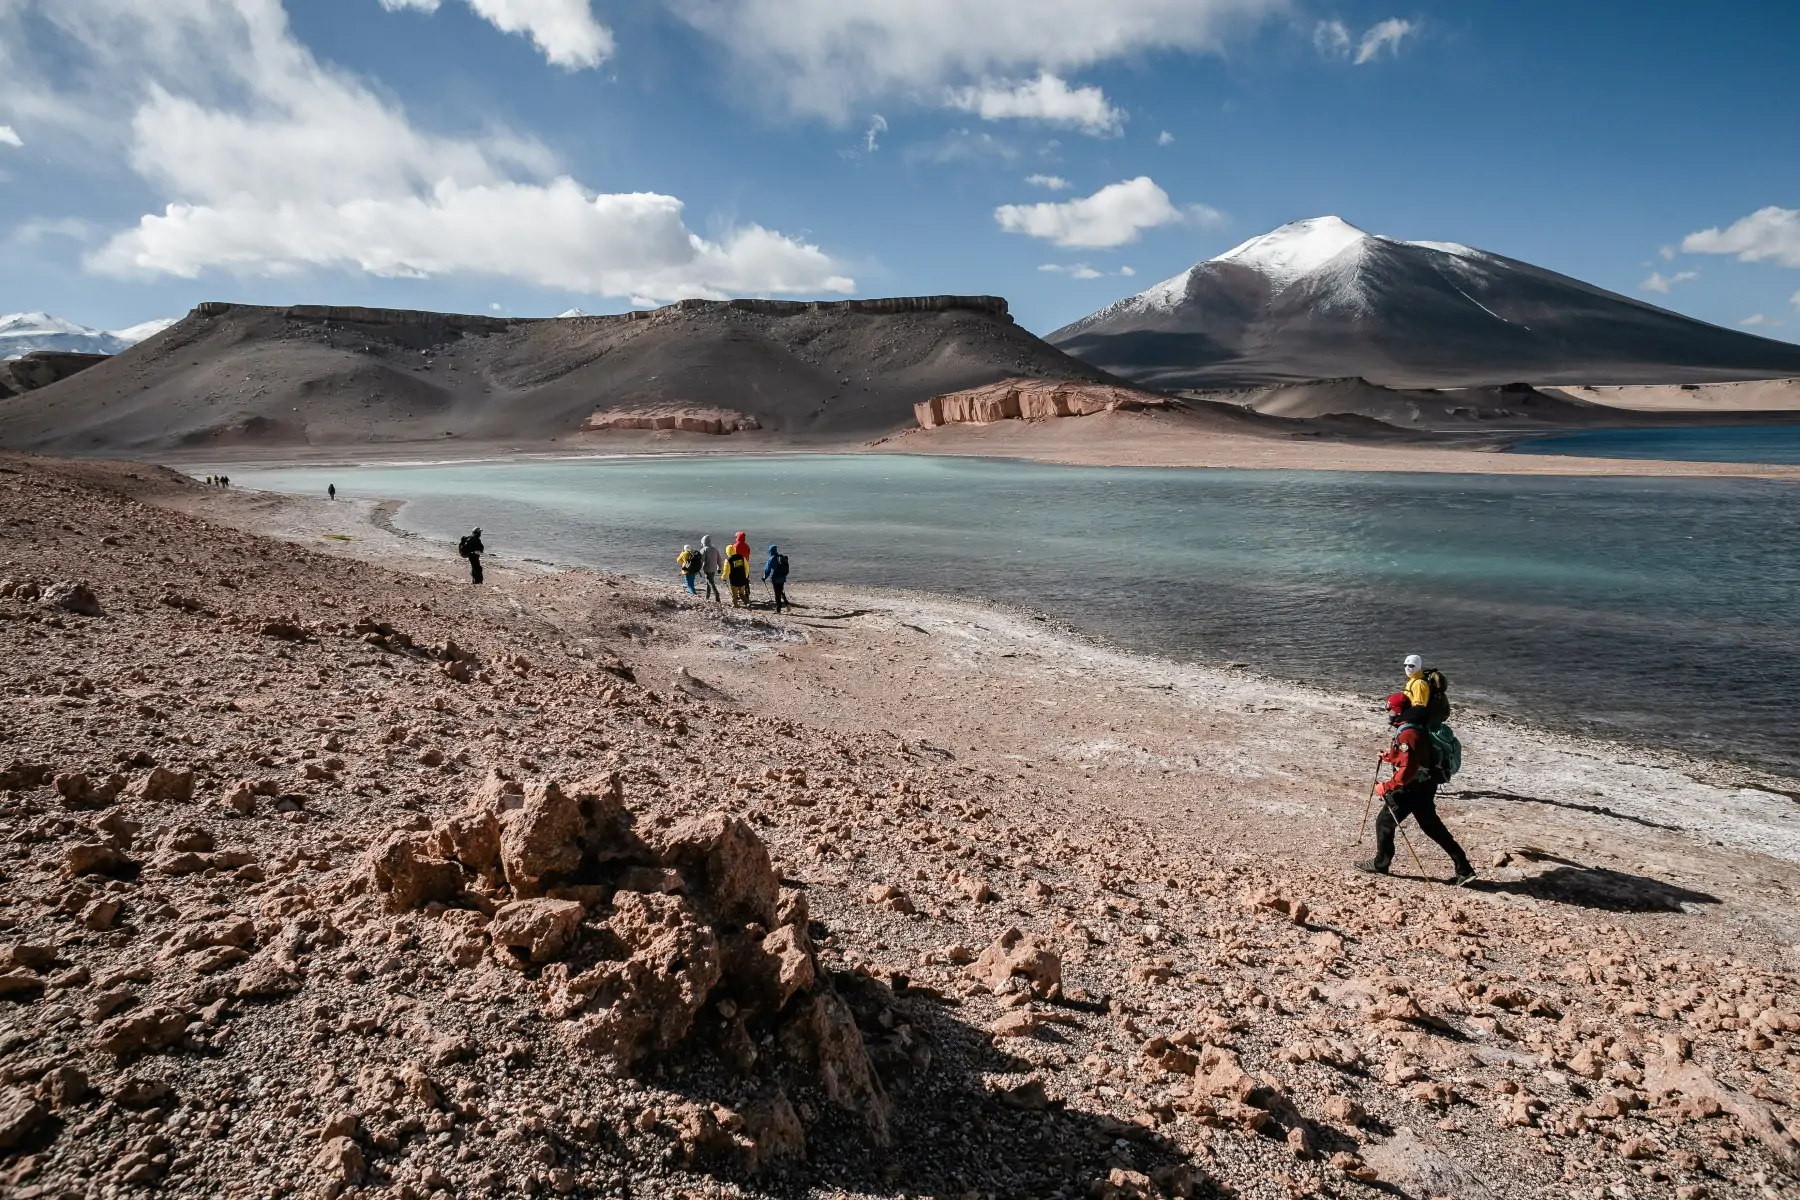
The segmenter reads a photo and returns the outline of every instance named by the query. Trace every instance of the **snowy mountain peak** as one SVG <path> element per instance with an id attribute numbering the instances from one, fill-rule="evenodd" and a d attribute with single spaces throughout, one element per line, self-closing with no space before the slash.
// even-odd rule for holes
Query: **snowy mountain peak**
<path id="1" fill-rule="evenodd" d="M 176 322 L 175 318 L 147 321 L 122 330 L 110 332 L 80 325 L 44 312 L 24 312 L 0 316 L 0 359 L 16 358 L 35 351 L 55 351 L 85 353 L 114 354 L 165 329 Z"/>
<path id="2" fill-rule="evenodd" d="M 578 307 L 573 307 L 558 314 L 556 319 L 568 319 L 588 317 L 594 315 L 587 311 Z"/>
<path id="3" fill-rule="evenodd" d="M 1258 270 L 1282 286 L 1323 269 L 1348 252 L 1358 250 L 1375 240 L 1372 236 L 1336 216 L 1327 215 L 1286 224 L 1270 232 L 1248 240 L 1210 261 L 1227 262 Z"/>
<path id="4" fill-rule="evenodd" d="M 0 336 L 56 335 L 54 334 L 97 336 L 101 331 L 73 323 L 40 311 L 9 314 L 0 317 Z"/>

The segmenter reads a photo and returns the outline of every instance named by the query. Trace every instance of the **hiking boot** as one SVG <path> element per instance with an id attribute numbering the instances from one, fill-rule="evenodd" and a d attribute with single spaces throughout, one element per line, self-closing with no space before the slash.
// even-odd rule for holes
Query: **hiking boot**
<path id="1" fill-rule="evenodd" d="M 1357 870 L 1368 874 L 1383 875 L 1388 874 L 1388 867 L 1374 859 L 1356 862 L 1355 866 Z"/>
<path id="2" fill-rule="evenodd" d="M 1475 880 L 1477 876 L 1473 868 L 1469 867 L 1456 872 L 1449 881 L 1453 887 L 1461 887 Z"/>

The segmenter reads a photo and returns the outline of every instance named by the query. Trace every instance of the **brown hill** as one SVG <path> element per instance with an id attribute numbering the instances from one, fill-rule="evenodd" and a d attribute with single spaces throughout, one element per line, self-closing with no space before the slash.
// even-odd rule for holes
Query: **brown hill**
<path id="1" fill-rule="evenodd" d="M 1603 403 L 1593 389 L 1541 388 L 1524 383 L 1458 388 L 1395 388 L 1352 377 L 1278 384 L 1257 388 L 1181 392 L 1188 399 L 1234 405 L 1265 415 L 1305 422 L 1333 419 L 1360 419 L 1422 434 L 1502 434 L 1535 430 L 1611 426 L 1759 423 L 1786 423 L 1794 419 L 1789 412 L 1716 408 L 1697 400 L 1687 409 L 1639 410 Z"/>
<path id="2" fill-rule="evenodd" d="M 605 317 L 513 319 L 360 308 L 202 304 L 175 326 L 80 374 L 0 405 L 0 444 L 25 449 L 88 453 L 128 453 L 222 445 L 321 446 L 437 440 L 536 441 L 576 434 L 599 413 L 729 412 L 786 438 L 862 437 L 912 424 L 914 404 L 931 396 L 1017 376 L 1110 383 L 1120 382 L 1065 355 L 1015 324 L 1001 298 L 944 296 L 813 303 L 750 300 L 681 302 L 659 309 Z"/>

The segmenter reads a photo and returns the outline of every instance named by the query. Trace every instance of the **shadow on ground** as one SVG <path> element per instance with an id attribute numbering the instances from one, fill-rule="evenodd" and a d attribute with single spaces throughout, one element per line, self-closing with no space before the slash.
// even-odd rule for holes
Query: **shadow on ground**
<path id="1" fill-rule="evenodd" d="M 1722 902 L 1714 895 L 1649 877 L 1600 867 L 1593 867 L 1548 855 L 1537 854 L 1524 856 L 1534 861 L 1547 861 L 1557 864 L 1549 870 L 1516 881 L 1478 880 L 1466 885 L 1468 890 L 1529 896 L 1536 899 L 1604 911 L 1638 913 L 1684 911 L 1684 905 L 1718 904 Z"/>
<path id="2" fill-rule="evenodd" d="M 1683 832 L 1682 827 L 1658 822 L 1645 818 L 1621 812 L 1606 806 L 1554 800 L 1495 790 L 1441 792 L 1442 799 L 1471 800 L 1494 800 L 1518 803 L 1536 804 L 1582 812 L 1628 822 L 1647 828 L 1673 832 Z"/>
<path id="3" fill-rule="evenodd" d="M 922 989 L 894 988 L 869 976 L 840 972 L 835 987 L 853 1011 L 892 1107 L 890 1142 L 879 1146 L 859 1116 L 831 1105 L 817 1090 L 791 1078 L 784 1082 L 796 1106 L 816 1114 L 806 1130 L 807 1159 L 773 1165 L 752 1181 L 725 1164 L 695 1162 L 687 1167 L 721 1180 L 736 1179 L 760 1193 L 785 1196 L 815 1195 L 821 1186 L 879 1195 L 965 1195 L 1084 1197 L 1116 1169 L 1155 1179 L 1165 1195 L 1224 1196 L 1223 1190 L 1176 1145 L 1155 1130 L 1048 1098 L 1029 1076 L 1031 1065 L 998 1047 L 988 1032 L 957 1016 L 956 1001 Z M 659 1082 L 701 1103 L 726 1102 L 746 1084 L 716 1057 L 699 1050 L 667 1064 Z M 1039 1030 L 1044 1041 L 1059 1039 L 1053 1023 Z"/>

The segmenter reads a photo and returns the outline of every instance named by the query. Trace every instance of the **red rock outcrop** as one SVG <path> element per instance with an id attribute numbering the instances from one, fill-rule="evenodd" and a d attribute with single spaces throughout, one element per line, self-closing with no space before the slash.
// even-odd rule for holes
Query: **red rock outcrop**
<path id="1" fill-rule="evenodd" d="M 936 396 L 914 405 L 919 425 L 924 428 L 963 423 L 985 424 L 1008 419 L 1034 420 L 1109 412 L 1178 407 L 1178 402 L 1169 397 L 1125 387 L 1054 380 L 1014 378 L 992 384 Z"/>
<path id="2" fill-rule="evenodd" d="M 760 424 L 755 417 L 731 410 L 708 407 L 693 407 L 674 405 L 657 405 L 627 409 L 609 409 L 596 411 L 583 426 L 583 431 L 636 430 L 660 430 L 718 435 L 760 429 Z"/>

